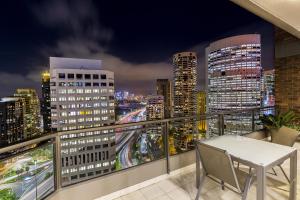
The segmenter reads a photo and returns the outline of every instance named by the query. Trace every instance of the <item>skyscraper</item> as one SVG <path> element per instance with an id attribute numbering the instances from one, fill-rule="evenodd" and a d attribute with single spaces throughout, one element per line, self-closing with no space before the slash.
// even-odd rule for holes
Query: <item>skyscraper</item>
<path id="1" fill-rule="evenodd" d="M 50 57 L 51 95 L 51 114 L 52 128 L 58 131 L 72 130 L 86 128 L 98 127 L 100 126 L 114 124 L 115 120 L 114 105 L 114 74 L 113 72 L 101 69 L 101 61 L 99 60 L 78 59 L 72 58 L 62 58 Z"/>
<path id="2" fill-rule="evenodd" d="M 52 129 L 59 131 L 82 129 L 74 134 L 65 135 L 62 139 L 61 147 L 62 161 L 62 185 L 68 185 L 74 183 L 107 173 L 111 172 L 115 167 L 116 154 L 115 137 L 114 129 L 108 129 L 99 131 L 95 130 L 83 129 L 85 128 L 97 127 L 114 124 L 115 120 L 114 95 L 114 72 L 101 69 L 101 60 L 96 60 L 69 58 L 64 58 L 50 57 L 50 79 L 51 101 L 51 113 Z"/>
<path id="3" fill-rule="evenodd" d="M 172 117 L 172 92 L 171 87 L 172 89 L 171 82 L 171 81 L 167 79 L 157 79 L 156 81 L 156 85 L 157 95 L 162 95 L 164 98 L 164 116 L 165 118 L 169 118 Z"/>
<path id="4" fill-rule="evenodd" d="M 14 95 L 15 97 L 19 97 L 24 99 L 25 103 L 24 118 L 24 129 L 25 137 L 27 138 L 31 138 L 36 136 L 41 135 L 41 129 L 40 118 L 41 120 L 40 113 L 40 104 L 38 96 L 35 90 L 36 89 L 21 88 L 23 89 L 17 89 Z"/>
<path id="5" fill-rule="evenodd" d="M 261 48 L 260 35 L 256 34 L 249 34 L 247 35 L 243 35 L 235 36 L 219 40 L 210 44 L 206 49 L 207 73 L 208 108 L 208 112 L 212 113 L 240 109 L 244 109 L 257 108 L 261 106 Z M 246 133 L 252 130 L 252 120 L 251 115 L 243 114 L 241 115 L 225 116 L 225 132 L 240 134 Z M 218 125 L 216 120 L 209 120 L 209 134 L 218 134 Z"/>
<path id="6" fill-rule="evenodd" d="M 4 146 L 9 145 L 16 142 L 21 141 L 25 139 L 24 130 L 24 99 L 15 97 L 5 97 L 7 98 L 2 98 L 0 101 L 0 147 Z"/>
<path id="7" fill-rule="evenodd" d="M 42 86 L 42 102 L 41 109 L 43 120 L 43 128 L 45 133 L 47 133 L 51 132 L 51 108 L 50 89 L 50 74 L 49 72 L 45 72 L 43 73 L 42 74 L 41 80 Z"/>
<path id="8" fill-rule="evenodd" d="M 202 115 L 204 115 L 206 112 L 206 92 L 204 91 L 198 91 L 196 94 L 196 98 L 197 116 Z M 205 133 L 207 129 L 206 120 L 200 120 L 198 121 L 197 122 L 197 126 L 199 133 Z"/>
<path id="9" fill-rule="evenodd" d="M 262 104 L 264 107 L 269 106 L 274 106 L 275 104 L 275 70 L 273 69 L 269 70 L 263 70 L 262 85 L 262 89 L 263 95 Z"/>
<path id="10" fill-rule="evenodd" d="M 197 57 L 195 52 L 182 52 L 176 54 L 173 56 L 174 76 L 174 117 L 192 116 L 196 114 L 196 101 L 195 97 L 196 87 L 196 75 L 197 61 Z M 194 133 L 195 128 L 195 124 L 190 120 L 184 120 L 179 122 L 174 122 L 175 134 L 174 133 L 175 143 L 181 148 L 187 148 L 187 138 L 189 135 Z"/>
<path id="11" fill-rule="evenodd" d="M 164 117 L 164 97 L 160 95 L 151 95 L 147 97 L 147 107 L 146 105 L 147 120 L 156 120 L 163 119 Z"/>

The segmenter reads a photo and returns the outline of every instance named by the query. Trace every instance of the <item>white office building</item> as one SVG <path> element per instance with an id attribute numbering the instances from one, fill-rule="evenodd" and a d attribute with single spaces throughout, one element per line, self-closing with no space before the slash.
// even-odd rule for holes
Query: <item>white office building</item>
<path id="1" fill-rule="evenodd" d="M 80 129 L 80 132 L 72 134 L 65 134 L 61 137 L 62 171 L 62 184 L 67 185 L 107 173 L 115 169 L 115 148 L 115 134 L 113 129 L 109 130 L 91 131 L 87 128 L 97 127 L 114 124 L 115 120 L 114 101 L 114 72 L 101 69 L 101 60 L 50 57 L 50 71 L 51 113 L 52 130 L 65 131 Z"/>

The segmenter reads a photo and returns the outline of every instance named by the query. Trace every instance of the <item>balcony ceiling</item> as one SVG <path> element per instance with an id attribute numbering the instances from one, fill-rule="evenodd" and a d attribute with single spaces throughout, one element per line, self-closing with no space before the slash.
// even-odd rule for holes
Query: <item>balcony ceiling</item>
<path id="1" fill-rule="evenodd" d="M 261 17 L 275 25 L 289 32 L 299 38 L 300 38 L 300 0 L 230 0 L 237 4 L 255 14 Z"/>

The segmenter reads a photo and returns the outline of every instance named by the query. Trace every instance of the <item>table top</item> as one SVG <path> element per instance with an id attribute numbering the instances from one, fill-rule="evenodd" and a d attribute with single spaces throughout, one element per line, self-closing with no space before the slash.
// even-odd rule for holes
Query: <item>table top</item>
<path id="1" fill-rule="evenodd" d="M 256 165 L 266 166 L 270 165 L 274 162 L 279 160 L 295 151 L 296 148 L 280 145 L 265 141 L 234 135 L 225 135 L 205 140 L 204 143 L 215 147 L 221 149 L 225 150 L 232 156 L 252 163 Z"/>

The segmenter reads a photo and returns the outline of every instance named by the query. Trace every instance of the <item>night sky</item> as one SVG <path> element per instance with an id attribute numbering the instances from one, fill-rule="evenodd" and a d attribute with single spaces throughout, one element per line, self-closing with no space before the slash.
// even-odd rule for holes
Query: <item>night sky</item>
<path id="1" fill-rule="evenodd" d="M 198 89 L 203 88 L 204 72 L 204 48 L 211 41 L 238 34 L 257 33 L 262 34 L 263 56 L 263 68 L 272 68 L 273 52 L 273 26 L 265 21 L 232 3 L 227 0 L 197 1 L 156 0 L 148 1 L 84 0 L 46 0 L 42 1 L 26 0 L 12 0 L 1 2 L 0 13 L 0 82 L 1 86 L 0 97 L 13 94 L 16 87 L 32 87 L 40 91 L 40 73 L 48 67 L 49 56 L 60 56 L 82 58 L 91 58 L 103 60 L 103 68 L 115 71 L 116 90 L 125 89 L 137 93 L 148 94 L 153 93 L 155 78 L 172 78 L 172 54 L 181 51 L 194 50 L 198 52 L 199 65 L 198 70 Z"/>

